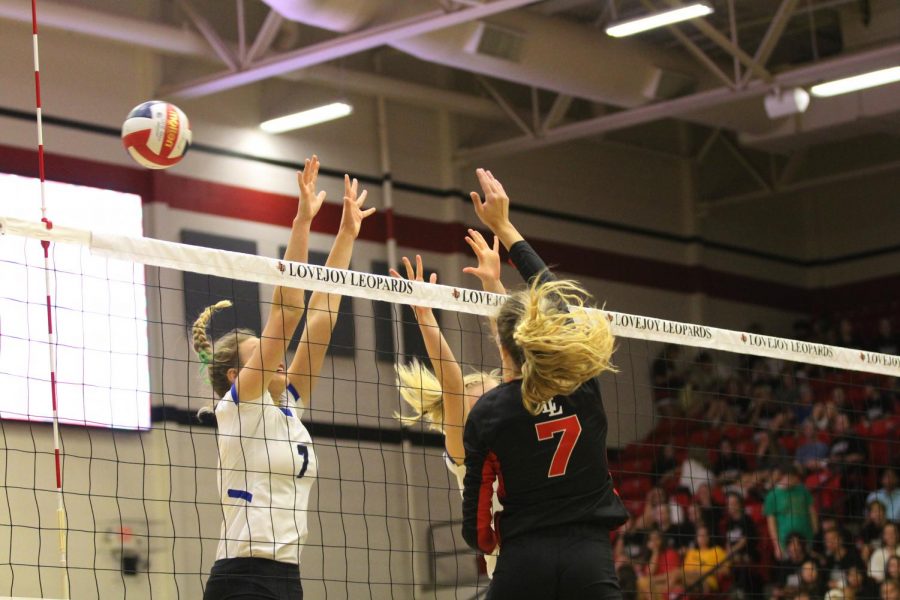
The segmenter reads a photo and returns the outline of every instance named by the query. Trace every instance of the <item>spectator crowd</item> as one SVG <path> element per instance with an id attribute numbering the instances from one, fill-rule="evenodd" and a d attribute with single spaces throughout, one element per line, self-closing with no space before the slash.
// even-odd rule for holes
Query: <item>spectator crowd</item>
<path id="1" fill-rule="evenodd" d="M 727 597 L 774 598 L 781 600 L 900 600 L 900 382 L 895 378 L 745 356 L 731 363 L 704 350 L 692 355 L 684 347 L 664 346 L 651 367 L 658 425 L 642 442 L 629 445 L 609 460 L 617 488 L 632 516 L 615 535 L 615 558 L 625 598 L 666 599 Z M 844 319 L 831 328 L 823 321 L 796 324 L 794 334 L 798 339 L 900 355 L 900 339 L 887 318 L 878 320 L 867 342 L 860 340 L 851 321 Z"/>

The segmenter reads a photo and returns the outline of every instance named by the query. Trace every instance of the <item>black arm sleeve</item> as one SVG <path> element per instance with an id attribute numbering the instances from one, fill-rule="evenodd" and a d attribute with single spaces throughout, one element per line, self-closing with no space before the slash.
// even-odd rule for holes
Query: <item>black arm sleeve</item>
<path id="1" fill-rule="evenodd" d="M 556 275 L 551 272 L 545 263 L 525 239 L 515 243 L 509 250 L 510 258 L 525 281 L 530 285 L 536 277 L 540 285 L 557 280 Z M 559 306 L 561 312 L 568 312 L 568 307 L 561 303 Z"/>
<path id="2" fill-rule="evenodd" d="M 534 277 L 539 277 L 541 283 L 555 280 L 556 276 L 550 271 L 544 262 L 527 241 L 523 240 L 517 242 L 510 248 L 509 253 L 511 260 L 525 281 L 530 284 Z"/>

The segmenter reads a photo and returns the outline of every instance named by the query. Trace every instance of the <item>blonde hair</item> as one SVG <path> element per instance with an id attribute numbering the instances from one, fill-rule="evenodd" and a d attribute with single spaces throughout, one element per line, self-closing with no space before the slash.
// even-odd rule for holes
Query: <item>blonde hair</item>
<path id="1" fill-rule="evenodd" d="M 496 319 L 499 342 L 521 370 L 523 406 L 532 414 L 538 414 L 546 403 L 557 395 L 570 395 L 586 381 L 608 370 L 616 370 L 610 361 L 614 348 L 614 339 L 607 320 L 599 311 L 588 310 L 584 302 L 591 296 L 575 282 L 563 280 L 544 282 L 537 277 L 528 289 L 514 293 L 501 308 Z"/>
<path id="2" fill-rule="evenodd" d="M 207 327 L 214 314 L 219 311 L 232 306 L 231 302 L 226 299 L 204 309 L 194 322 L 192 328 L 192 335 L 193 347 L 207 373 L 207 379 L 218 399 L 224 396 L 231 387 L 227 373 L 232 368 L 240 369 L 243 365 L 240 360 L 239 347 L 242 342 L 256 337 L 253 331 L 246 329 L 233 329 L 211 343 L 207 335 Z M 202 408 L 198 411 L 198 417 L 214 412 L 214 403 Z"/>
<path id="3" fill-rule="evenodd" d="M 443 391 L 436 375 L 419 361 L 414 359 L 409 365 L 396 365 L 397 383 L 401 397 L 414 413 L 409 416 L 404 416 L 399 413 L 394 413 L 394 418 L 400 420 L 402 424 L 409 426 L 419 421 L 424 421 L 433 429 L 443 432 L 444 413 L 443 408 Z M 465 392 L 477 385 L 484 385 L 490 382 L 500 384 L 499 372 L 495 370 L 490 372 L 476 372 L 465 375 L 463 379 Z"/>

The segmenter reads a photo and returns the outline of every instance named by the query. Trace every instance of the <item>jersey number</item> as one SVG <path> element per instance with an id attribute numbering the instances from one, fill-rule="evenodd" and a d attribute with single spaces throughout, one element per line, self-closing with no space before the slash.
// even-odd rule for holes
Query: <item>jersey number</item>
<path id="1" fill-rule="evenodd" d="M 297 478 L 302 478 L 306 473 L 309 461 L 309 452 L 307 446 L 298 443 L 297 448 L 298 454 L 303 457 L 303 464 Z"/>
<path id="2" fill-rule="evenodd" d="M 535 425 L 538 441 L 545 441 L 553 438 L 555 434 L 561 432 L 561 436 L 548 472 L 548 477 L 556 477 L 565 475 L 569 460 L 582 430 L 577 414 L 541 423 Z"/>

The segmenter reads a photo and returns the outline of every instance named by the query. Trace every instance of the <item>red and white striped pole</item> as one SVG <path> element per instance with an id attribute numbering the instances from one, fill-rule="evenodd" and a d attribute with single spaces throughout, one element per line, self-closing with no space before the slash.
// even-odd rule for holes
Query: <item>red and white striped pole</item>
<path id="1" fill-rule="evenodd" d="M 51 268 L 49 256 L 50 241 L 44 239 L 41 243 L 43 249 L 46 299 L 48 342 L 50 369 L 50 385 L 51 389 L 55 471 L 57 498 L 57 520 L 59 541 L 60 563 L 62 570 L 62 598 L 69 599 L 69 585 L 67 569 L 66 536 L 66 516 L 63 498 L 59 427 L 58 402 L 56 376 L 56 337 L 53 327 L 53 321 L 51 291 Z M 40 89 L 39 48 L 38 37 L 37 0 L 32 0 L 33 51 L 35 75 L 36 117 L 38 144 L 38 154 L 42 221 L 48 230 L 53 226 L 47 215 L 45 188 L 45 168 L 42 123 L 42 107 Z"/>

